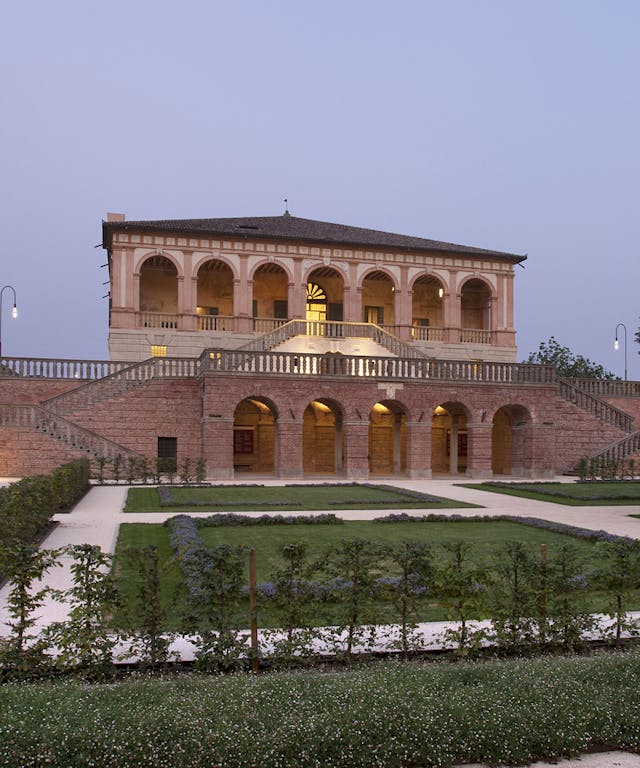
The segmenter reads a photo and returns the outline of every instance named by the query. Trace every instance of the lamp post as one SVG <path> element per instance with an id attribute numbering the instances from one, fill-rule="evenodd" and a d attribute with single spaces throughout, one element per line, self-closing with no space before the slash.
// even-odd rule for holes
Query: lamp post
<path id="1" fill-rule="evenodd" d="M 13 300 L 12 317 L 17 318 L 18 314 L 15 289 L 10 285 L 4 285 L 0 290 L 0 357 L 2 354 L 2 334 L 1 330 L 2 326 L 2 298 L 5 290 L 10 289 L 13 293 Z"/>
<path id="2" fill-rule="evenodd" d="M 626 327 L 624 323 L 618 323 L 616 327 L 615 336 L 614 347 L 615 351 L 619 349 L 618 333 L 618 329 L 621 328 L 624 330 L 624 380 L 627 381 L 627 331 Z"/>

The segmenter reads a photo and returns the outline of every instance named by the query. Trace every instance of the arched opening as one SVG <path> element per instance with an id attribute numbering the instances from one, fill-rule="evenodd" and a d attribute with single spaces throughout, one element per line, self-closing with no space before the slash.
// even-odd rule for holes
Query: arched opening
<path id="1" fill-rule="evenodd" d="M 274 408 L 262 398 L 246 398 L 237 405 L 234 413 L 233 436 L 233 465 L 236 473 L 247 472 L 265 474 L 273 474 L 275 467 L 276 417 Z"/>
<path id="2" fill-rule="evenodd" d="M 178 275 L 176 267 L 166 256 L 156 255 L 145 260 L 140 269 L 139 294 L 139 304 L 143 319 L 143 326 L 152 327 L 177 328 L 178 302 Z"/>
<path id="3" fill-rule="evenodd" d="M 254 331 L 266 333 L 283 324 L 289 319 L 288 292 L 288 277 L 286 272 L 280 265 L 271 262 L 260 265 L 255 271 L 253 277 L 252 314 Z"/>
<path id="4" fill-rule="evenodd" d="M 306 320 L 311 321 L 330 321 L 341 322 L 343 318 L 344 281 L 342 276 L 336 269 L 329 267 L 323 267 L 312 270 L 308 277 L 306 292 Z"/>
<path id="5" fill-rule="evenodd" d="M 437 406 L 433 412 L 432 421 L 431 469 L 433 474 L 450 474 L 454 475 L 464 473 L 467 468 L 468 442 L 467 421 L 467 411 L 460 403 L 452 402 L 446 402 Z"/>
<path id="6" fill-rule="evenodd" d="M 394 297 L 395 289 L 391 278 L 383 271 L 377 270 L 368 274 L 364 279 L 362 285 L 362 301 L 363 321 L 380 325 L 393 325 L 395 321 L 395 304 Z"/>
<path id="7" fill-rule="evenodd" d="M 343 467 L 343 423 L 341 410 L 337 404 L 328 399 L 313 400 L 305 409 L 303 417 L 303 474 L 336 474 L 341 472 Z"/>
<path id="8" fill-rule="evenodd" d="M 493 418 L 492 427 L 492 474 L 497 475 L 508 475 L 523 476 L 531 466 L 531 417 L 529 412 L 525 407 L 518 405 L 506 405 L 497 410 Z"/>
<path id="9" fill-rule="evenodd" d="M 431 275 L 423 275 L 414 282 L 412 292 L 412 335 L 416 340 L 431 341 L 443 341 L 444 314 L 443 309 L 444 287 L 440 281 Z"/>
<path id="10" fill-rule="evenodd" d="M 369 424 L 369 472 L 373 475 L 394 475 L 406 472 L 406 411 L 402 405 L 394 401 L 385 400 L 377 403 L 371 408 Z"/>
<path id="11" fill-rule="evenodd" d="M 234 312 L 233 297 L 233 273 L 229 265 L 220 260 L 213 259 L 205 262 L 200 266 L 197 275 L 197 305 L 196 309 L 198 330 L 233 330 L 233 318 Z"/>
<path id="12" fill-rule="evenodd" d="M 461 313 L 462 335 L 461 341 L 467 341 L 483 343 L 488 343 L 491 324 L 490 312 L 491 300 L 491 293 L 489 287 L 480 279 L 471 279 L 464 283 L 461 293 Z"/>

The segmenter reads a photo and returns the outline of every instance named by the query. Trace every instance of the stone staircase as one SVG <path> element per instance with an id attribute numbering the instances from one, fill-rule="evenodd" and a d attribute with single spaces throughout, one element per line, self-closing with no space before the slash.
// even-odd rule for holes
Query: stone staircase
<path id="1" fill-rule="evenodd" d="M 337 339 L 352 338 L 368 338 L 379 344 L 397 357 L 408 359 L 426 359 L 426 355 L 412 345 L 402 341 L 392 334 L 372 323 L 356 323 L 333 321 L 322 321 L 290 320 L 290 321 L 238 348 L 237 351 L 269 351 L 286 341 L 296 336 L 312 336 Z"/>
<path id="2" fill-rule="evenodd" d="M 7 427 L 31 428 L 60 442 L 75 450 L 88 454 L 93 457 L 104 457 L 111 460 L 119 455 L 124 459 L 131 457 L 142 458 L 141 454 L 106 438 L 91 430 L 84 428 L 73 422 L 38 405 L 28 404 L 23 405 L 4 404 L 0 406 L 0 426 Z"/>

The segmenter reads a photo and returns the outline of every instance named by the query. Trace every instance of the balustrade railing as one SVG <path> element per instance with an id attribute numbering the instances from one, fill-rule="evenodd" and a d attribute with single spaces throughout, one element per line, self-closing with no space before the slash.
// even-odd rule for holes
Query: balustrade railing
<path id="1" fill-rule="evenodd" d="M 13 376 L 25 378 L 43 378 L 77 380 L 98 380 L 130 366 L 130 362 L 63 359 L 33 358 L 20 357 L 0 357 L 0 377 Z"/>
<path id="2" fill-rule="evenodd" d="M 197 322 L 196 326 L 198 331 L 211 331 L 232 332 L 236 332 L 236 318 L 232 316 L 220 315 L 197 315 L 196 318 Z"/>
<path id="3" fill-rule="evenodd" d="M 605 449 L 589 457 L 589 458 L 608 462 L 624 460 L 640 452 L 640 431 L 636 431 L 610 445 Z"/>
<path id="4" fill-rule="evenodd" d="M 442 342 L 445 338 L 445 328 L 432 326 L 411 326 L 411 338 L 416 341 Z"/>
<path id="5" fill-rule="evenodd" d="M 123 458 L 130 456 L 141 457 L 139 453 L 106 438 L 94 432 L 64 418 L 58 414 L 52 413 L 37 405 L 0 404 L 0 424 L 4 427 L 32 428 L 59 440 L 75 450 L 85 452 L 97 457 L 101 456 L 112 459 L 119 455 Z"/>
<path id="6" fill-rule="evenodd" d="M 634 418 L 627 413 L 592 395 L 576 386 L 569 380 L 557 378 L 557 393 L 566 400 L 589 412 L 601 420 L 611 425 L 627 432 L 632 432 Z"/>
<path id="7" fill-rule="evenodd" d="M 603 380 L 599 379 L 568 379 L 568 381 L 583 391 L 595 397 L 640 397 L 640 381 Z"/>
<path id="8" fill-rule="evenodd" d="M 555 385 L 555 370 L 552 366 L 512 363 L 434 360 L 424 358 L 406 358 L 267 351 L 262 352 L 244 349 L 234 350 L 211 349 L 202 354 L 200 370 L 204 372 L 234 372 L 243 374 L 316 375 L 355 377 L 373 377 L 381 379 L 466 381 L 478 382 Z"/>
<path id="9" fill-rule="evenodd" d="M 147 312 L 140 312 L 137 316 L 137 321 L 138 327 L 149 328 L 174 329 L 178 328 L 178 314 Z"/>
<path id="10" fill-rule="evenodd" d="M 464 329 L 460 329 L 460 343 L 469 343 L 489 345 L 492 344 L 493 338 L 493 332 L 489 330 L 462 328 Z"/>

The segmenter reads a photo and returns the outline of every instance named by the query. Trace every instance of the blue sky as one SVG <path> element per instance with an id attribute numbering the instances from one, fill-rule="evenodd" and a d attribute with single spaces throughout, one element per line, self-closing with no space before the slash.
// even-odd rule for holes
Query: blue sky
<path id="1" fill-rule="evenodd" d="M 107 211 L 124 212 L 129 219 L 281 215 L 285 196 L 292 214 L 529 255 L 524 271 L 517 267 L 516 298 L 519 360 L 552 335 L 565 345 L 623 375 L 623 350 L 612 350 L 616 323 L 627 325 L 629 378 L 640 379 L 640 359 L 633 335 L 640 324 L 638 226 L 640 203 L 640 3 L 634 1 L 549 0 L 435 0 L 384 2 L 369 0 L 184 2 L 36 0 L 28 3 L 4 3 L 0 12 L 0 153 L 0 284 L 17 288 L 20 317 L 10 319 L 11 292 L 3 294 L 2 352 L 18 356 L 104 358 L 107 354 L 106 256 L 100 248 L 101 222 Z"/>

